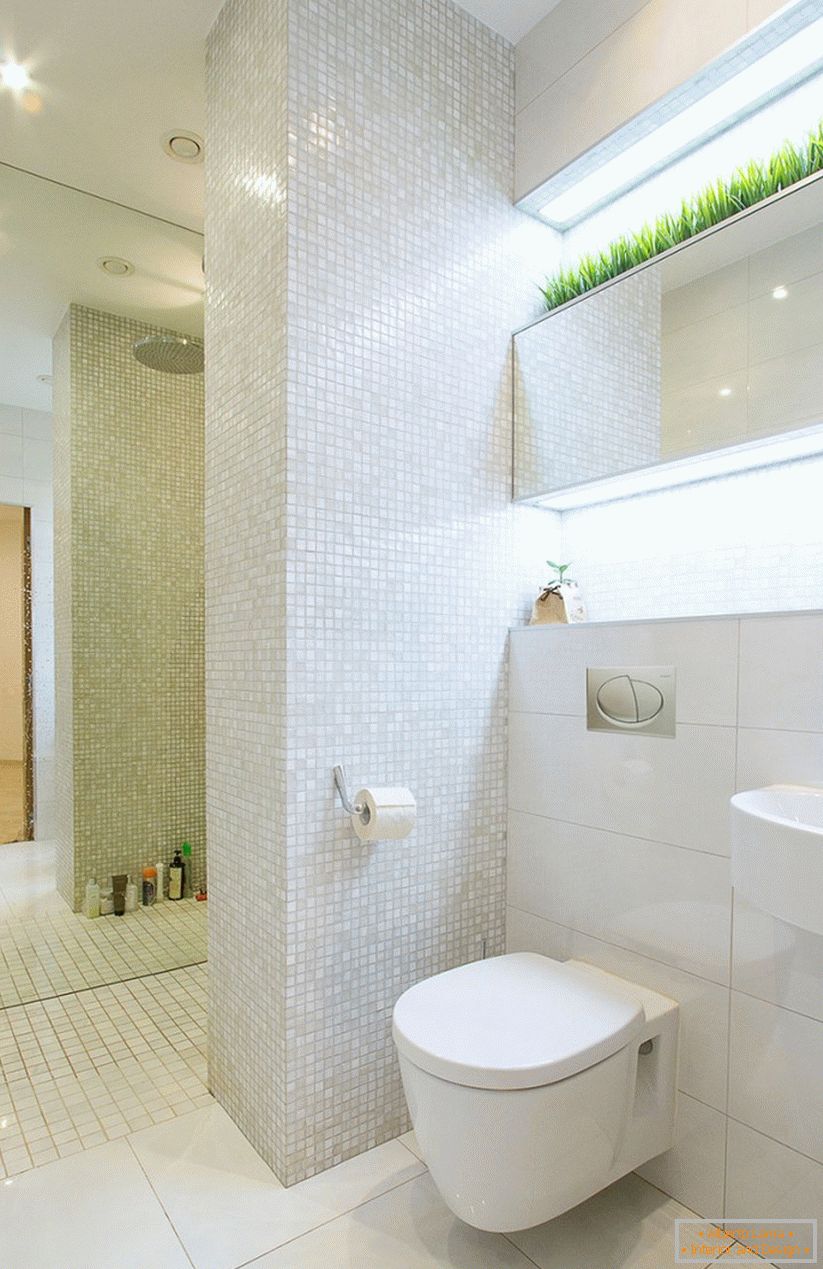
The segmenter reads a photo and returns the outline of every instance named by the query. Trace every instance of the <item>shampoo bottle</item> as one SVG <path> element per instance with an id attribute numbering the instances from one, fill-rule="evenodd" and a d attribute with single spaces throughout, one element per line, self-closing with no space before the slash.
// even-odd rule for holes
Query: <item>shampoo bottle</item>
<path id="1" fill-rule="evenodd" d="M 180 851 L 176 849 L 174 855 L 171 865 L 169 867 L 169 891 L 168 896 L 170 900 L 180 900 L 183 896 L 183 863 Z"/>
<path id="2" fill-rule="evenodd" d="M 125 912 L 131 912 L 136 911 L 138 905 L 137 886 L 129 874 L 125 891 Z"/>
<path id="3" fill-rule="evenodd" d="M 191 844 L 187 841 L 182 844 L 182 852 L 184 869 L 183 886 L 183 893 L 185 897 L 192 897 L 194 893 L 193 859 Z"/>
<path id="4" fill-rule="evenodd" d="M 158 903 L 165 899 L 166 884 L 165 886 L 166 864 L 159 860 L 156 865 L 157 878 L 156 889 L 156 899 Z"/>
<path id="5" fill-rule="evenodd" d="M 85 900 L 84 907 L 86 917 L 90 919 L 96 918 L 100 916 L 100 888 L 96 878 L 91 878 L 87 883 L 85 890 Z"/>
<path id="6" fill-rule="evenodd" d="M 152 906 L 156 900 L 156 884 L 157 878 L 156 869 L 152 866 L 148 866 L 143 868 L 142 877 L 142 901 L 144 906 Z"/>

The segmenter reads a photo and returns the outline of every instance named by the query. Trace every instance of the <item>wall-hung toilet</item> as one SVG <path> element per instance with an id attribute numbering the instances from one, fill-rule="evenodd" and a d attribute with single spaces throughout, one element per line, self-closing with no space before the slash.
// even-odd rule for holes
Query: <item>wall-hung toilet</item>
<path id="1" fill-rule="evenodd" d="M 440 1193 L 455 1214 L 476 1228 L 506 1232 L 542 1223 L 573 1206 L 673 1145 L 679 1010 L 676 1002 L 577 961 L 559 962 L 535 953 L 516 953 L 464 965 L 419 983 L 402 994 L 394 1009 L 393 1032 L 412 1121 L 424 1157 Z"/>

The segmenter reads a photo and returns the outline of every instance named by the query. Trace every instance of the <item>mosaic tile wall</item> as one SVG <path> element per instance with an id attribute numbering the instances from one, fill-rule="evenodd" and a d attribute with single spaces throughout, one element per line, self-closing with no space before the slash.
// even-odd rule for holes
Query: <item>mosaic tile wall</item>
<path id="1" fill-rule="evenodd" d="M 646 269 L 602 291 L 595 302 L 582 302 L 552 316 L 515 337 L 516 497 L 526 497 L 658 461 L 660 456 L 661 408 L 661 275 L 659 269 Z"/>
<path id="2" fill-rule="evenodd" d="M 287 1184 L 400 1133 L 407 1121 L 390 1034 L 390 1008 L 403 989 L 421 977 L 504 946 L 505 629 L 526 613 L 554 539 L 555 517 L 510 509 L 510 330 L 536 314 L 535 271 L 551 260 L 552 234 L 512 209 L 513 68 L 511 47 L 446 0 L 230 1 L 211 36 L 209 55 L 207 533 L 207 663 L 213 1089 Z M 352 784 L 405 783 L 418 798 L 419 824 L 407 841 L 360 846 L 333 796 L 333 763 L 346 763 Z"/>
<path id="3" fill-rule="evenodd" d="M 138 876 L 144 863 L 168 859 L 184 838 L 193 844 L 196 879 L 205 866 L 203 563 L 203 377 L 168 375 L 146 369 L 131 356 L 132 342 L 157 328 L 79 306 L 72 306 L 57 337 L 55 349 L 57 440 L 55 449 L 56 631 L 58 677 L 58 885 L 67 900 L 79 906 L 87 877 L 122 871 Z"/>

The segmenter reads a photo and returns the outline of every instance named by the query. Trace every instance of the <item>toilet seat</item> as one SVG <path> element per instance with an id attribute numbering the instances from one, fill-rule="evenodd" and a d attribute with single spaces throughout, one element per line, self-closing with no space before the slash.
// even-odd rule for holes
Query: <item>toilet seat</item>
<path id="1" fill-rule="evenodd" d="M 515 953 L 467 964 L 416 984 L 401 996 L 394 1009 L 393 1034 L 399 1053 L 422 1070 L 457 1085 L 482 1089 L 509 1090 L 534 1088 L 555 1083 L 593 1066 L 625 1047 L 642 1029 L 646 1018 L 641 1000 L 583 965 L 557 962 L 535 953 Z"/>

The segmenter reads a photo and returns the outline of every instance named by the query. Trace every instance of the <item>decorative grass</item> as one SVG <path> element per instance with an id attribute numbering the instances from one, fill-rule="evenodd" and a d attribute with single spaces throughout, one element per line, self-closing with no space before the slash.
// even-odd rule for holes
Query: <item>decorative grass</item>
<path id="1" fill-rule="evenodd" d="M 541 288 L 547 309 L 551 310 L 706 230 L 823 169 L 823 120 L 800 145 L 786 143 L 766 161 L 749 163 L 735 170 L 729 178 L 716 180 L 682 203 L 678 212 L 661 216 L 651 224 L 646 223 L 635 233 L 619 237 L 597 254 L 583 256 L 575 266 L 561 270 L 547 279 Z"/>

